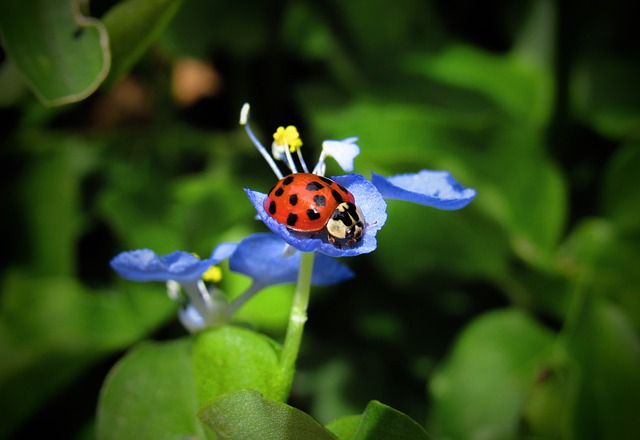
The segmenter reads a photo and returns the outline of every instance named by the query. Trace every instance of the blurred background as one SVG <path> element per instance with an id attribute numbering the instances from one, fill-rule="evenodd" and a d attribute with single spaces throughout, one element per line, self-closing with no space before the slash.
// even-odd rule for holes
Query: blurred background
<path id="1" fill-rule="evenodd" d="M 31 0 L 0 5 L 0 177 L 2 184 L 0 303 L 0 438 L 30 438 L 45 425 L 51 438 L 92 438 L 96 404 L 105 375 L 130 347 L 145 339 L 164 340 L 186 336 L 176 319 L 177 305 L 168 299 L 162 285 L 121 281 L 107 264 L 117 252 L 148 247 L 161 254 L 178 249 L 208 255 L 216 244 L 265 230 L 241 189 L 269 190 L 275 179 L 237 122 L 242 103 L 251 102 L 253 128 L 266 145 L 278 125 L 297 125 L 307 163 L 315 164 L 322 140 L 358 136 L 361 149 L 354 172 L 388 175 L 430 169 L 448 169 L 463 186 L 476 188 L 479 196 L 464 210 L 448 212 L 391 200 L 375 253 L 344 260 L 358 275 L 353 281 L 312 291 L 308 325 L 290 403 L 324 423 L 360 411 L 374 398 L 410 415 L 438 439 L 631 439 L 640 430 L 640 222 L 640 47 L 630 1 L 616 0 L 603 4 L 548 0 L 475 2 L 467 0 L 336 1 L 94 0 L 82 6 L 104 23 L 110 39 L 110 63 L 76 55 L 74 43 L 91 39 L 89 28 L 58 34 L 70 2 Z M 293 289 L 285 285 L 261 292 L 237 317 L 237 321 L 281 340 Z M 39 37 L 60 54 L 62 88 L 91 83 L 72 98 L 58 99 L 54 75 L 38 76 Z M 226 273 L 219 287 L 234 296 L 249 280 Z M 330 162 L 328 176 L 341 171 Z M 101 51 L 87 42 L 92 57 Z"/>

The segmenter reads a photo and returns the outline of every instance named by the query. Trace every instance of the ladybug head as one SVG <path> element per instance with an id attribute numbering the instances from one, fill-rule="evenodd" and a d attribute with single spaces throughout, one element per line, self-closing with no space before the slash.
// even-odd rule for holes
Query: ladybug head
<path id="1" fill-rule="evenodd" d="M 364 217 L 359 207 L 353 203 L 349 202 L 343 202 L 338 205 L 326 226 L 329 242 L 340 247 L 342 242 L 346 242 L 349 247 L 361 239 L 364 232 Z"/>

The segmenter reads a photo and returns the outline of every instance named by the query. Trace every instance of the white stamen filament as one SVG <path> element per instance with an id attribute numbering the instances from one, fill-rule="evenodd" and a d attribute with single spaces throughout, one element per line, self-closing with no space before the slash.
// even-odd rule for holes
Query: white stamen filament
<path id="1" fill-rule="evenodd" d="M 317 163 L 312 172 L 314 174 L 324 176 L 325 169 L 326 169 L 324 160 L 325 162 L 326 155 L 324 151 L 324 149 L 321 153 Z"/>
<path id="2" fill-rule="evenodd" d="M 249 124 L 249 113 L 250 107 L 248 103 L 245 103 L 241 110 L 240 120 L 240 124 L 244 126 L 247 133 L 251 140 L 270 167 L 276 176 L 279 180 L 283 178 L 283 175 L 272 158 L 267 151 L 254 134 Z"/>
<path id="3" fill-rule="evenodd" d="M 302 155 L 301 150 L 299 147 L 296 151 L 297 151 L 297 155 L 300 163 L 304 172 L 307 173 L 309 172 L 306 164 Z"/>
<path id="4" fill-rule="evenodd" d="M 289 145 L 285 143 L 284 148 L 285 146 L 285 154 L 287 161 L 288 166 L 292 173 L 298 173 L 298 171 L 290 151 Z"/>

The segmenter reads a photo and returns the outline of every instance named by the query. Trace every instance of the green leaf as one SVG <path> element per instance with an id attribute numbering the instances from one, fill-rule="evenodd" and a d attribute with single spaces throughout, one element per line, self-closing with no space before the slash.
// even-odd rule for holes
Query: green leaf
<path id="1" fill-rule="evenodd" d="M 629 85 L 634 83 L 640 74 L 640 68 L 634 57 L 616 54 L 612 51 L 605 53 L 586 52 L 587 59 L 582 59 L 573 69 L 573 73 L 570 79 L 570 95 L 572 109 L 577 116 L 604 136 L 615 140 L 627 137 L 633 137 L 640 122 L 640 93 L 637 88 Z"/>
<path id="2" fill-rule="evenodd" d="M 278 377 L 279 371 L 278 358 L 280 349 L 275 342 L 263 335 L 239 327 L 227 326 L 201 333 L 197 335 L 193 350 L 193 365 L 198 401 L 202 405 L 226 393 L 247 388 L 259 390 L 268 397 L 273 394 L 272 384 L 274 377 Z"/>
<path id="3" fill-rule="evenodd" d="M 390 201 L 388 209 L 390 216 L 379 239 L 379 245 L 382 252 L 373 256 L 387 277 L 402 285 L 410 284 L 416 277 L 423 276 L 426 269 L 443 273 L 472 277 L 476 276 L 485 277 L 497 276 L 507 270 L 510 253 L 509 244 L 505 235 L 493 222 L 472 206 L 460 212 L 444 211 L 399 201 Z M 411 249 L 411 259 L 404 259 L 407 249 Z"/>
<path id="4" fill-rule="evenodd" d="M 420 73 L 448 84 L 486 96 L 506 112 L 519 118 L 536 127 L 540 127 L 547 121 L 552 107 L 553 95 L 550 77 L 543 67 L 516 53 L 508 56 L 492 54 L 469 46 L 459 45 L 450 45 L 436 55 L 415 55 L 407 59 L 407 66 L 409 71 Z"/>
<path id="5" fill-rule="evenodd" d="M 522 409 L 536 373 L 549 354 L 554 340 L 552 334 L 519 310 L 507 309 L 485 314 L 472 323 L 463 331 L 447 361 L 434 376 L 430 384 L 430 389 L 433 399 L 432 429 L 437 437 L 461 439 L 485 437 L 497 440 L 515 438 L 517 431 Z"/>
<path id="6" fill-rule="evenodd" d="M 150 285 L 139 284 L 128 294 L 103 291 L 90 291 L 73 279 L 61 277 L 34 277 L 29 274 L 13 272 L 5 277 L 0 295 L 0 360 L 0 411 L 6 419 L 0 426 L 0 439 L 20 425 L 23 421 L 99 359 L 114 351 L 123 349 L 134 343 L 174 313 L 174 305 Z"/>
<path id="7" fill-rule="evenodd" d="M 79 0 L 7 0 L 0 3 L 0 26 L 4 39 L 6 50 L 16 63 L 33 91 L 44 104 L 52 106 L 65 104 L 82 100 L 94 92 L 106 77 L 110 66 L 109 42 L 106 30 L 100 21 L 81 14 Z"/>
<path id="8" fill-rule="evenodd" d="M 633 142 L 623 146 L 616 151 L 615 155 L 607 166 L 601 198 L 603 207 L 608 216 L 625 231 L 639 231 L 640 205 L 640 174 L 638 170 L 640 166 L 640 142 Z"/>
<path id="9" fill-rule="evenodd" d="M 296 440 L 302 439 L 309 440 L 335 440 L 336 438 L 309 415 L 297 409 L 283 403 L 266 399 L 257 390 L 242 390 L 224 395 L 201 410 L 200 417 L 222 439 Z"/>
<path id="10" fill-rule="evenodd" d="M 424 428 L 408 416 L 403 413 L 392 408 L 377 401 L 371 401 L 361 416 L 350 416 L 339 419 L 326 426 L 342 440 L 373 440 L 377 439 L 394 440 L 425 440 L 429 438 Z"/>
<path id="11" fill-rule="evenodd" d="M 360 425 L 362 419 L 362 415 L 358 414 L 359 415 L 353 415 L 342 417 L 331 422 L 324 426 L 341 440 L 348 440 L 353 439 Z"/>
<path id="12" fill-rule="evenodd" d="M 637 416 L 640 403 L 640 340 L 636 331 L 622 309 L 599 296 L 589 295 L 582 311 L 580 321 L 570 337 L 567 348 L 570 356 L 573 358 L 576 372 L 574 385 L 575 393 L 572 411 L 574 438 L 587 439 L 614 439 L 635 438 L 640 430 L 640 420 Z"/>
<path id="13" fill-rule="evenodd" d="M 109 34 L 112 57 L 112 66 L 108 81 L 112 85 L 125 75 L 163 31 L 180 7 L 183 0 L 125 0 L 118 3 L 109 10 L 102 19 Z"/>
<path id="14" fill-rule="evenodd" d="M 30 236 L 29 244 L 31 257 L 30 262 L 39 275 L 71 276 L 75 274 L 76 264 L 77 241 L 82 231 L 85 214 L 81 207 L 81 197 L 82 181 L 97 163 L 96 145 L 77 138 L 46 135 L 37 132 L 28 134 L 21 141 L 21 148 L 39 148 L 32 154 L 28 155 L 29 165 L 22 176 L 19 189 L 20 198 L 29 202 L 24 204 L 24 225 Z"/>
<path id="15" fill-rule="evenodd" d="M 558 256 L 559 265 L 566 274 L 575 279 L 588 279 L 591 290 L 595 293 L 611 299 L 624 308 L 625 312 L 632 320 L 636 328 L 640 331 L 640 298 L 637 287 L 640 283 L 640 273 L 637 268 L 640 260 L 640 236 L 621 232 L 616 223 L 605 219 L 593 218 L 583 220 L 575 226 L 567 239 L 560 249 Z"/>
<path id="16" fill-rule="evenodd" d="M 103 386 L 98 404 L 96 437 L 100 440 L 121 439 L 165 439 L 206 438 L 205 428 L 197 417 L 198 407 L 191 366 L 191 339 L 183 339 L 164 343 L 144 342 L 127 354 L 110 372 Z"/>

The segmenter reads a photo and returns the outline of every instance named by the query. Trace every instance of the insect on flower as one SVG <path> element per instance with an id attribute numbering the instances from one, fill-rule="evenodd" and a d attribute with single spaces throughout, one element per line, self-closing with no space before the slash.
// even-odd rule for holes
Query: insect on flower
<path id="1" fill-rule="evenodd" d="M 328 241 L 340 249 L 343 245 L 352 246 L 361 239 L 365 229 L 365 220 L 361 210 L 355 203 L 355 197 L 343 186 L 328 178 L 310 173 L 295 173 L 282 178 L 271 190 L 264 202 L 264 208 L 270 216 L 293 231 L 308 233 L 326 234 Z"/>
<path id="2" fill-rule="evenodd" d="M 317 165 L 310 174 L 300 151 L 302 142 L 296 129 L 292 126 L 279 128 L 274 135 L 272 150 L 273 157 L 285 161 L 292 173 L 283 177 L 279 169 L 254 136 L 247 124 L 248 107 L 244 107 L 241 119 L 250 136 L 269 164 L 279 180 L 269 192 L 263 203 L 267 215 L 294 232 L 311 237 L 326 238 L 326 241 L 340 249 L 344 246 L 351 247 L 361 240 L 366 229 L 365 216 L 356 203 L 355 196 L 342 185 L 324 176 L 324 160 L 327 154 L 324 150 Z M 347 163 L 359 152 L 358 147 L 346 141 Z M 299 173 L 292 155 L 293 151 L 297 153 L 298 159 L 304 172 Z"/>

